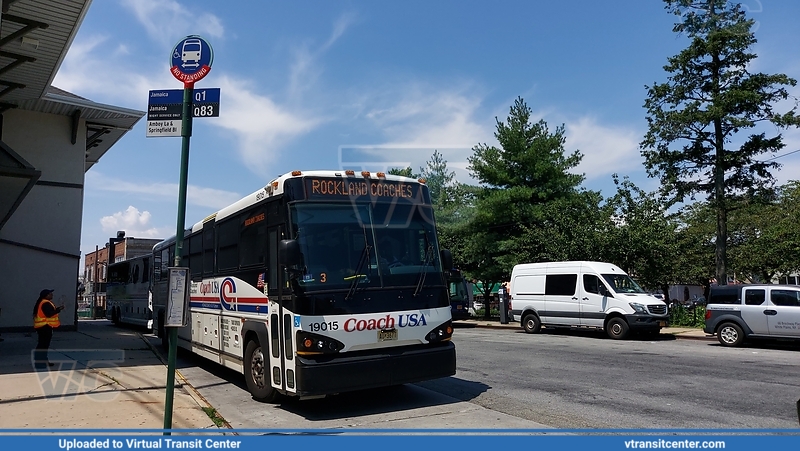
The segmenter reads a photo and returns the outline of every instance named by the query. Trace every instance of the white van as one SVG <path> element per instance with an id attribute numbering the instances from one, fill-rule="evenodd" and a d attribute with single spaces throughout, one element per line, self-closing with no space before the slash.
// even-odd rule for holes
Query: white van
<path id="1" fill-rule="evenodd" d="M 656 333 L 668 325 L 668 314 L 667 305 L 646 292 L 620 268 L 609 263 L 582 261 L 521 264 L 513 268 L 511 282 L 511 305 L 514 318 L 519 318 L 521 325 L 527 333 L 537 333 L 542 326 L 559 327 L 577 327 L 603 329 L 612 339 L 623 339 L 632 331 Z"/>

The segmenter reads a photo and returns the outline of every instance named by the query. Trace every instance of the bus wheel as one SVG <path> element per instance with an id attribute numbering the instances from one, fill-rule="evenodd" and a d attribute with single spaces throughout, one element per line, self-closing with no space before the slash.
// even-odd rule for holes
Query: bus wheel
<path id="1" fill-rule="evenodd" d="M 118 320 L 117 311 L 115 307 L 112 307 L 111 312 L 111 320 L 112 324 L 116 325 L 118 324 Z"/>
<path id="2" fill-rule="evenodd" d="M 276 400 L 278 394 L 273 388 L 270 383 L 269 376 L 268 363 L 265 359 L 259 340 L 255 339 L 248 342 L 245 352 L 244 365 L 244 374 L 247 387 L 253 398 L 254 399 L 261 402 L 272 402 Z"/>
<path id="3" fill-rule="evenodd" d="M 625 319 L 618 317 L 614 317 L 609 320 L 606 326 L 606 331 L 609 337 L 613 339 L 623 339 L 627 337 L 629 331 L 629 327 Z"/>

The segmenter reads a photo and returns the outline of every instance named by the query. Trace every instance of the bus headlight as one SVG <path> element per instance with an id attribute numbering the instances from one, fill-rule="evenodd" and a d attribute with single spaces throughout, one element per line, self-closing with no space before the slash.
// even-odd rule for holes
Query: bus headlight
<path id="1" fill-rule="evenodd" d="M 426 334 L 425 338 L 428 342 L 432 343 L 446 341 L 451 339 L 453 331 L 452 321 L 448 321 L 438 326 Z"/>
<path id="2" fill-rule="evenodd" d="M 647 314 L 649 313 L 645 305 L 638 303 L 631 302 L 629 304 L 633 310 L 637 313 L 643 314 Z"/>
<path id="3" fill-rule="evenodd" d="M 298 355 L 317 355 L 338 353 L 344 348 L 344 344 L 332 338 L 304 331 L 298 331 L 296 337 L 296 347 Z"/>

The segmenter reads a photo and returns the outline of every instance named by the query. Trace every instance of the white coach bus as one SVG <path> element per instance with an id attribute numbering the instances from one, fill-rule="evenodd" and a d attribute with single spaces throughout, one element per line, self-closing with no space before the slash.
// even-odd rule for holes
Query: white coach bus
<path id="1" fill-rule="evenodd" d="M 453 266 L 449 250 L 439 250 L 429 192 L 423 181 L 381 173 L 343 171 L 293 172 L 276 178 L 265 187 L 188 228 L 183 242 L 181 266 L 191 268 L 191 317 L 189 326 L 178 330 L 178 345 L 244 374 L 247 386 L 255 400 L 274 402 L 279 395 L 310 397 L 415 382 L 454 375 L 456 367 L 449 296 L 443 269 Z M 154 246 L 153 298 L 156 330 L 166 342 L 164 327 L 168 268 L 173 265 L 176 248 L 175 237 Z"/>
<path id="2" fill-rule="evenodd" d="M 116 324 L 126 324 L 139 326 L 151 329 L 153 325 L 152 299 L 150 295 L 150 279 L 152 272 L 152 255 L 148 254 L 112 264 L 108 266 L 106 293 L 106 317 Z"/>

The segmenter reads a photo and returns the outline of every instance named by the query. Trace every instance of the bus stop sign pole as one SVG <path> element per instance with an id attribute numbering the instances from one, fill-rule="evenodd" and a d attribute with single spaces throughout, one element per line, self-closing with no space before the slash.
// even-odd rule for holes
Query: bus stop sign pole
<path id="1" fill-rule="evenodd" d="M 173 266 L 180 267 L 184 236 L 186 200 L 190 139 L 192 130 L 192 108 L 194 83 L 207 75 L 210 70 L 213 59 L 213 51 L 210 45 L 201 37 L 194 35 L 186 37 L 176 44 L 171 53 L 170 71 L 175 78 L 184 83 L 184 92 L 182 108 L 182 128 L 181 132 L 182 144 L 175 251 Z M 164 422 L 165 435 L 170 435 L 169 431 L 172 427 L 172 419 L 178 332 L 177 327 L 169 327 L 167 333 L 169 347 Z"/>

